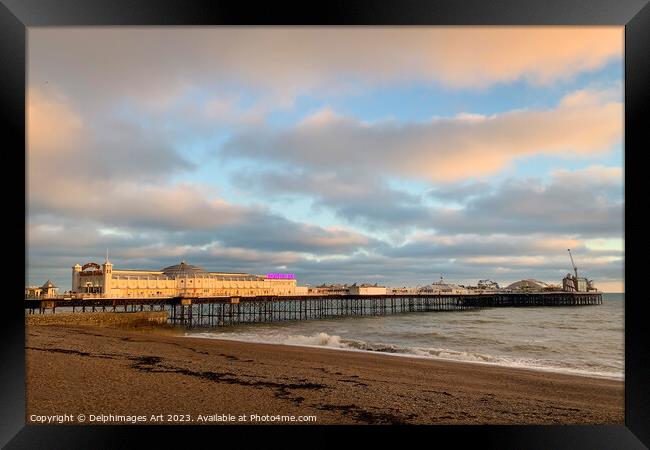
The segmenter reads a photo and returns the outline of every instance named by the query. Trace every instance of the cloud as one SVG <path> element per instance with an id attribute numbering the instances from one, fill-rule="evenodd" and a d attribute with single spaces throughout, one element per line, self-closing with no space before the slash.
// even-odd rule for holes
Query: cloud
<path id="1" fill-rule="evenodd" d="M 310 117 L 295 127 L 282 130 L 257 128 L 236 134 L 224 144 L 221 156 L 224 160 L 238 158 L 270 160 L 307 168 L 312 171 L 335 170 L 342 166 L 362 173 L 375 172 L 397 176 L 418 178 L 434 182 L 449 182 L 495 174 L 517 159 L 541 154 L 563 157 L 579 157 L 605 152 L 622 141 L 623 111 L 621 101 L 598 102 L 599 94 L 582 91 L 578 95 L 574 93 L 564 98 L 556 108 L 547 110 L 519 110 L 491 116 L 479 120 L 462 118 L 437 118 L 427 122 L 409 123 L 385 121 L 368 124 L 349 117 L 334 116 L 331 112 L 321 113 Z"/>
<path id="2" fill-rule="evenodd" d="M 61 153 L 78 144 L 80 134 L 83 132 L 83 122 L 79 114 L 72 110 L 69 99 L 59 92 L 50 93 L 49 99 L 40 89 L 30 88 L 27 94 L 27 117 L 28 139 L 27 144 L 30 152 L 38 156 L 44 156 L 51 152 Z"/>
<path id="3" fill-rule="evenodd" d="M 616 167 L 590 166 L 582 169 L 572 171 L 562 170 L 554 171 L 548 181 L 537 178 L 521 179 L 508 179 L 498 184 L 483 182 L 464 182 L 427 189 L 420 195 L 390 187 L 384 180 L 357 174 L 346 169 L 336 172 L 310 171 L 269 172 L 248 176 L 237 176 L 238 187 L 264 193 L 270 198 L 285 196 L 296 198 L 303 196 L 312 199 L 313 209 L 324 208 L 349 223 L 359 225 L 365 229 L 392 233 L 394 243 L 404 242 L 404 237 L 409 230 L 436 230 L 445 234 L 493 234 L 498 232 L 524 236 L 529 233 L 552 233 L 609 237 L 622 236 L 624 202 L 622 169 Z M 430 203 L 429 198 L 440 199 L 443 203 Z M 458 205 L 448 206 L 448 200 Z"/>
<path id="4" fill-rule="evenodd" d="M 315 127 L 327 125 L 337 121 L 338 117 L 336 113 L 330 108 L 324 108 L 313 113 L 304 118 L 299 124 L 300 126 L 305 127 Z"/>
<path id="5" fill-rule="evenodd" d="M 51 227 L 52 217 L 75 218 L 92 223 L 92 227 L 98 231 L 98 242 L 110 242 L 122 236 L 132 245 L 138 245 L 138 239 L 128 239 L 130 235 L 153 235 L 166 244 L 204 246 L 217 242 L 225 246 L 264 251 L 288 251 L 322 253 L 346 253 L 373 243 L 370 238 L 342 227 L 324 227 L 296 222 L 271 213 L 260 207 L 235 205 L 218 198 L 210 198 L 205 193 L 189 185 L 157 186 L 153 185 L 120 183 L 116 185 L 97 184 L 81 194 L 76 185 L 58 185 L 50 197 L 36 199 L 30 218 L 45 226 L 33 232 L 62 234 L 70 232 L 68 227 Z M 30 235 L 30 243 L 36 245 L 43 241 L 37 235 Z M 70 189 L 63 192 L 62 187 Z"/>
<path id="6" fill-rule="evenodd" d="M 566 249 L 570 247 L 577 251 L 590 251 L 585 245 L 583 241 L 574 237 L 560 238 L 541 233 L 530 234 L 523 236 L 490 233 L 480 234 L 441 234 L 429 232 L 419 232 L 411 235 L 408 242 L 404 245 L 392 247 L 384 252 L 387 256 L 398 258 L 440 258 L 461 259 L 472 263 L 471 258 L 511 258 L 515 262 L 516 255 L 525 255 L 525 257 L 540 257 L 559 256 L 565 258 Z M 619 252 L 613 251 L 618 256 Z"/>
<path id="7" fill-rule="evenodd" d="M 36 282 L 52 276 L 60 286 L 69 286 L 70 268 L 74 263 L 101 260 L 107 247 L 116 267 L 129 268 L 157 269 L 176 263 L 182 259 L 214 271 L 239 271 L 259 273 L 281 270 L 298 274 L 299 282 L 314 284 L 325 282 L 378 282 L 391 285 L 422 284 L 436 280 L 442 272 L 447 280 L 463 283 L 474 283 L 481 278 L 490 278 L 503 283 L 517 279 L 534 277 L 557 283 L 571 267 L 565 248 L 571 247 L 581 272 L 599 282 L 620 279 L 623 249 L 609 248 L 592 249 L 593 242 L 575 236 L 538 233 L 521 236 L 501 234 L 465 235 L 419 232 L 410 234 L 408 244 L 396 246 L 352 236 L 344 230 L 324 230 L 281 221 L 274 226 L 249 224 L 239 235 L 234 228 L 223 234 L 216 230 L 205 235 L 209 239 L 193 242 L 173 233 L 147 229 L 107 230 L 105 226 L 89 221 L 48 217 L 40 221 L 31 221 L 28 231 L 29 277 Z M 267 238 L 255 238 L 262 233 L 265 227 Z M 213 241 L 214 236 L 221 236 L 221 241 Z"/>
<path id="8" fill-rule="evenodd" d="M 465 233 L 478 233 L 498 230 L 505 233 L 520 234 L 539 232 L 576 234 L 580 235 L 621 236 L 623 232 L 623 219 L 624 203 L 622 169 L 616 168 L 595 166 L 571 172 L 565 171 L 556 172 L 549 182 L 545 183 L 538 179 L 516 180 L 506 181 L 495 190 L 470 199 L 463 208 L 453 209 L 437 209 L 432 227 L 446 232 Z"/>
<path id="9" fill-rule="evenodd" d="M 556 170 L 551 173 L 552 177 L 559 183 L 570 184 L 577 186 L 590 187 L 595 185 L 599 185 L 605 187 L 620 187 L 622 183 L 624 174 L 622 167 L 610 167 L 599 165 L 595 165 L 571 171 L 564 169 Z"/>
<path id="10" fill-rule="evenodd" d="M 474 90 L 515 82 L 549 85 L 622 59 L 623 27 L 345 28 L 277 28 L 231 27 L 210 29 L 33 28 L 29 30 L 28 65 L 28 238 L 27 253 L 30 280 L 42 282 L 48 277 L 69 288 L 70 266 L 79 261 L 101 259 L 107 247 L 118 267 L 160 268 L 183 259 L 210 269 L 259 273 L 280 270 L 297 273 L 301 283 L 378 281 L 389 284 L 419 284 L 437 279 L 440 273 L 458 282 L 486 277 L 502 280 L 533 277 L 557 282 L 567 267 L 564 247 L 571 246 L 590 275 L 612 283 L 621 277 L 622 250 L 608 240 L 622 236 L 622 170 L 597 166 L 578 171 L 555 170 L 550 180 L 511 180 L 497 186 L 480 179 L 496 173 L 521 158 L 542 154 L 573 158 L 603 153 L 622 141 L 622 90 L 583 89 L 570 93 L 551 109 L 511 111 L 495 115 L 467 112 L 424 122 L 368 121 L 339 115 L 329 107 L 317 111 L 291 127 L 263 128 L 268 112 L 293 107 L 302 95 L 326 105 L 329 98 L 411 83 Z M 271 212 L 264 204 L 238 204 L 201 171 L 204 161 L 182 151 L 218 146 L 228 135 L 224 154 L 240 171 L 240 191 L 313 200 L 313 209 L 330 211 L 342 223 L 332 227 L 300 222 Z M 420 180 L 422 190 L 402 188 L 399 183 Z"/>
<path id="11" fill-rule="evenodd" d="M 231 227 L 223 227 L 216 234 L 221 242 L 229 246 L 264 250 L 269 251 L 288 251 L 318 254 L 345 254 L 353 252 L 357 249 L 372 245 L 376 241 L 361 234 L 339 227 L 323 227 L 290 221 L 281 217 L 268 215 L 255 217 Z"/>
<path id="12" fill-rule="evenodd" d="M 373 246 L 375 241 L 364 236 L 341 228 L 326 228 L 293 222 L 280 217 L 259 213 L 250 215 L 243 223 L 219 226 L 213 229 L 177 231 L 150 227 L 130 226 L 109 228 L 106 223 L 87 219 L 48 215 L 34 217 L 28 222 L 27 235 L 28 239 L 27 254 L 29 279 L 36 283 L 41 276 L 51 277 L 61 286 L 69 286 L 69 267 L 78 262 L 101 260 L 107 248 L 116 267 L 129 268 L 158 269 L 178 262 L 183 259 L 202 266 L 209 270 L 262 273 L 266 273 L 280 266 L 290 267 L 284 271 L 298 269 L 303 261 L 327 260 L 338 255 L 353 255 L 360 247 Z M 337 256 L 344 259 L 348 256 Z"/>
<path id="13" fill-rule="evenodd" d="M 415 226 L 428 226 L 431 220 L 430 212 L 423 207 L 420 196 L 389 187 L 383 181 L 364 173 L 342 167 L 336 171 L 269 170 L 256 173 L 238 173 L 232 177 L 232 182 L 241 189 L 263 193 L 269 197 L 293 199 L 306 197 L 312 200 L 312 208 L 316 211 L 323 209 L 333 212 L 337 217 L 370 230 L 384 230 L 392 227 Z"/>
<path id="14" fill-rule="evenodd" d="M 75 179 L 59 179 L 47 189 L 43 189 L 30 195 L 29 206 L 32 214 L 53 214 L 85 218 L 99 221 L 108 226 L 145 227 L 153 229 L 180 230 L 195 230 L 210 229 L 223 224 L 235 223 L 243 220 L 249 213 L 246 208 L 228 203 L 217 197 L 211 198 L 196 186 L 185 184 L 176 184 L 167 186 L 144 183 L 128 182 L 115 183 L 103 181 L 81 184 Z"/>
<path id="15" fill-rule="evenodd" d="M 189 170 L 194 166 L 179 154 L 163 133 L 148 130 L 131 122 L 116 119 L 87 121 L 75 107 L 69 98 L 60 93 L 32 88 L 28 90 L 27 125 L 27 167 L 30 193 L 38 194 L 39 190 L 48 190 L 52 188 L 51 180 L 54 175 L 64 180 L 69 177 L 79 180 L 109 179 L 154 179 Z"/>
<path id="16" fill-rule="evenodd" d="M 317 253 L 323 255 L 354 252 L 358 248 L 370 244 L 372 240 L 362 234 L 339 227 L 324 227 L 292 221 L 269 212 L 265 206 L 255 205 L 245 206 L 225 201 L 211 184 L 175 181 L 173 175 L 195 168 L 168 144 L 169 137 L 130 122 L 102 121 L 95 115 L 90 121 L 78 111 L 68 97 L 53 90 L 30 89 L 28 113 L 28 187 L 27 191 L 28 219 L 28 244 L 32 262 L 42 258 L 60 261 L 73 254 L 90 256 L 103 254 L 106 247 L 112 248 L 116 255 L 133 255 L 138 252 L 170 256 L 182 253 L 205 255 L 208 249 L 220 249 L 221 254 L 250 259 L 256 254 L 267 261 L 274 252 L 281 262 L 287 262 L 287 256 L 296 253 Z"/>
<path id="17" fill-rule="evenodd" d="M 228 248 L 215 244 L 206 248 L 190 247 L 135 247 L 133 254 L 127 249 L 124 255 L 117 254 L 111 257 L 117 268 L 159 269 L 178 262 L 182 259 L 210 270 L 257 273 L 261 274 L 276 271 L 296 273 L 299 284 L 374 282 L 391 286 L 421 285 L 437 281 L 442 274 L 447 281 L 465 284 L 475 284 L 479 279 L 490 278 L 504 285 L 520 279 L 535 278 L 554 283 L 560 283 L 562 277 L 571 269 L 570 262 L 565 254 L 549 257 L 515 255 L 492 258 L 486 257 L 451 258 L 426 256 L 396 259 L 376 252 L 360 253 L 334 258 L 315 258 L 291 252 L 251 252 L 245 249 Z M 51 277 L 59 286 L 69 288 L 71 267 L 74 263 L 88 260 L 84 257 L 68 257 L 54 256 L 45 260 L 36 254 L 35 262 L 28 274 L 35 284 Z M 579 253 L 580 273 L 594 279 L 597 287 L 602 288 L 622 280 L 621 257 L 597 258 Z M 99 255 L 91 255 L 90 260 L 100 260 L 105 250 L 101 249 Z"/>
<path id="18" fill-rule="evenodd" d="M 489 183 L 485 181 L 467 181 L 469 182 L 460 183 L 433 188 L 426 193 L 430 198 L 444 201 L 461 202 L 473 197 L 483 195 L 490 187 Z"/>
<path id="19" fill-rule="evenodd" d="M 304 28 L 272 27 L 184 28 L 78 28 L 33 28 L 29 30 L 29 83 L 37 86 L 46 81 L 62 86 L 75 87 L 79 93 L 88 94 L 92 91 L 104 98 L 116 95 L 136 98 L 151 109 L 167 108 L 178 95 L 194 86 L 210 84 L 220 86 L 246 85 L 271 92 L 278 104 L 290 104 L 294 95 L 316 90 L 331 92 L 404 81 L 428 81 L 454 87 L 482 88 L 494 84 L 523 79 L 533 83 L 548 83 L 599 68 L 613 59 L 623 57 L 623 27 L 361 27 L 314 27 Z"/>

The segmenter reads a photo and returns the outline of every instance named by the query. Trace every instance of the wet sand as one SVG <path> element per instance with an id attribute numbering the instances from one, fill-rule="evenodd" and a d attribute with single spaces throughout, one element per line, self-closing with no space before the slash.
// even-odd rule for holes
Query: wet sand
<path id="1" fill-rule="evenodd" d="M 273 415 L 316 416 L 316 424 L 624 424 L 624 384 L 620 381 L 484 365 L 325 349 L 188 338 L 171 331 L 139 331 L 91 326 L 26 326 L 27 423 L 33 423 L 30 416 L 70 414 L 75 425 L 79 414 L 85 414 L 85 423 L 90 423 L 90 415 L 146 416 L 146 423 L 152 425 L 151 416 L 163 414 L 161 423 L 183 424 L 188 414 L 192 424 L 247 423 L 281 423 L 277 421 L 251 420 L 250 414 Z M 241 422 L 236 422 L 242 414 L 248 416 Z M 206 416 L 206 421 L 198 421 L 198 415 Z M 223 414 L 234 415 L 227 421 Z M 126 423 L 119 419 L 108 423 Z"/>

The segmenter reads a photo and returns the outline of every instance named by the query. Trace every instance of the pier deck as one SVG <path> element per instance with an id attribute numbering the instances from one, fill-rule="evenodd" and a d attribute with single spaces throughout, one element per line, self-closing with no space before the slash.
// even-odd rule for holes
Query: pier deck
<path id="1" fill-rule="evenodd" d="M 540 307 L 581 306 L 602 304 L 602 293 L 549 292 L 545 293 L 498 293 L 459 295 L 441 294 L 327 295 L 238 297 L 211 297 L 103 298 L 65 298 L 38 300 L 24 300 L 27 314 L 46 313 L 55 313 L 57 309 L 81 313 L 102 311 L 125 312 L 167 310 L 169 314 L 169 322 L 190 328 L 223 326 L 247 323 L 267 323 L 294 320 L 310 320 L 337 317 L 364 316 L 376 316 L 412 312 L 461 311 L 471 309 L 499 307 Z"/>

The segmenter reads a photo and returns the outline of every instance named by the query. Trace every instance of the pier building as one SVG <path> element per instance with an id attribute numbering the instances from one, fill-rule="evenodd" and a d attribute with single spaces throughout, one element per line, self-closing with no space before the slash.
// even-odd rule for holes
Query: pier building
<path id="1" fill-rule="evenodd" d="M 43 299 L 56 297 L 58 288 L 52 281 L 48 279 L 42 286 L 30 286 L 26 287 L 25 292 L 25 298 L 30 299 Z"/>
<path id="2" fill-rule="evenodd" d="M 323 284 L 313 287 L 309 289 L 309 294 L 318 295 L 344 295 L 349 294 L 350 287 L 346 284 L 327 284 L 323 283 Z"/>
<path id="3" fill-rule="evenodd" d="M 120 298 L 173 297 L 255 296 L 264 295 L 297 295 L 297 281 L 292 274 L 278 274 L 256 275 L 244 273 L 209 272 L 200 267 L 183 262 L 158 270 L 115 269 L 110 261 L 106 260 L 102 265 L 91 262 L 82 265 L 76 264 L 72 269 L 72 293 L 90 297 Z"/>
<path id="4" fill-rule="evenodd" d="M 384 286 L 379 286 L 376 284 L 373 285 L 369 284 L 363 284 L 357 285 L 356 283 L 349 287 L 349 294 L 354 295 L 380 295 L 387 294 L 387 288 Z"/>
<path id="5" fill-rule="evenodd" d="M 578 277 L 578 268 L 575 263 L 572 256 L 570 249 L 567 249 L 569 254 L 573 270 L 574 270 L 574 275 L 567 273 L 563 280 L 563 290 L 569 292 L 590 292 L 597 291 L 596 287 L 594 286 L 593 281 L 583 277 Z"/>
<path id="6" fill-rule="evenodd" d="M 471 292 L 467 289 L 463 287 L 454 284 L 445 282 L 442 278 L 438 281 L 428 285 L 417 288 L 417 292 L 425 294 L 467 294 Z"/>
<path id="7" fill-rule="evenodd" d="M 577 277 L 569 273 L 563 278 L 563 290 L 570 292 L 587 292 L 596 291 L 593 281 L 583 277 Z"/>
<path id="8" fill-rule="evenodd" d="M 538 280 L 532 279 L 525 279 L 510 284 L 504 289 L 508 292 L 542 292 L 550 286 L 548 284 Z"/>

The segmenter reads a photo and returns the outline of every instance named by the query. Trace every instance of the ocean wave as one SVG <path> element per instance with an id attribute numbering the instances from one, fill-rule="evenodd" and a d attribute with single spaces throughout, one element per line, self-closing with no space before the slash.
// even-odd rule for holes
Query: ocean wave
<path id="1" fill-rule="evenodd" d="M 341 341 L 341 337 L 337 335 L 331 335 L 321 332 L 310 336 L 298 335 L 291 335 L 286 337 L 286 343 L 290 344 L 303 345 L 312 345 L 334 347 L 341 347 L 345 345 Z"/>
<path id="2" fill-rule="evenodd" d="M 341 337 L 337 335 L 332 335 L 322 332 L 307 336 L 305 335 L 293 335 L 273 334 L 261 336 L 256 334 L 242 333 L 217 333 L 206 332 L 202 333 L 186 333 L 186 336 L 193 337 L 251 342 L 262 343 L 268 343 L 288 345 L 309 346 L 324 346 L 338 348 L 344 348 L 345 344 L 341 341 Z"/>
<path id="3" fill-rule="evenodd" d="M 417 356 L 431 357 L 437 359 L 450 360 L 462 362 L 481 363 L 507 367 L 554 372 L 611 379 L 623 379 L 624 375 L 620 370 L 595 363 L 581 362 L 579 366 L 566 364 L 559 361 L 555 361 L 527 358 L 507 357 L 469 351 L 459 351 L 447 349 L 423 349 L 412 349 L 411 353 Z"/>
<path id="4" fill-rule="evenodd" d="M 554 324 L 550 323 L 552 324 L 542 325 L 542 327 L 544 327 L 553 328 L 565 330 L 576 330 L 580 329 L 579 327 L 567 325 L 562 325 Z"/>
<path id="5" fill-rule="evenodd" d="M 452 336 L 448 333 L 437 332 L 428 330 L 424 331 L 415 331 L 409 330 L 405 331 L 401 330 L 392 330 L 388 332 L 372 332 L 373 336 L 389 338 L 393 339 L 395 338 L 407 340 L 412 339 L 423 339 L 432 338 L 438 340 L 445 340 L 452 339 Z"/>
<path id="6" fill-rule="evenodd" d="M 374 343 L 369 343 L 361 341 L 345 340 L 341 342 L 343 342 L 348 348 L 353 349 L 365 351 L 387 353 L 400 353 L 405 354 L 409 352 L 408 348 L 404 348 L 394 345 L 390 344 Z"/>
<path id="7" fill-rule="evenodd" d="M 410 347 L 403 347 L 392 344 L 357 341 L 343 339 L 340 341 L 349 348 L 362 351 L 386 353 L 401 356 L 419 357 L 464 362 L 489 364 L 507 367 L 547 371 L 605 378 L 622 379 L 623 375 L 618 371 L 602 364 L 585 362 L 576 367 L 559 361 L 555 361 L 527 358 L 507 357 L 471 351 L 460 351 L 442 348 Z M 533 344 L 527 344 L 520 347 L 544 347 Z"/>
<path id="8" fill-rule="evenodd" d="M 556 350 L 541 344 L 534 344 L 530 343 L 528 344 L 517 344 L 506 347 L 505 350 L 510 351 L 538 351 L 551 352 L 556 353 Z"/>
<path id="9" fill-rule="evenodd" d="M 489 345 L 502 345 L 505 343 L 500 340 L 493 337 L 483 336 L 476 337 L 470 336 L 465 335 L 461 333 L 457 333 L 454 337 L 455 341 L 464 345 L 471 345 L 473 344 L 482 346 Z"/>
<path id="10" fill-rule="evenodd" d="M 488 319 L 482 318 L 480 319 L 471 319 L 459 321 L 463 324 L 483 324 L 498 323 L 502 323 L 503 321 L 504 320 L 496 319 Z"/>
<path id="11" fill-rule="evenodd" d="M 610 367 L 601 363 L 596 363 L 585 361 L 575 364 L 545 359 L 526 358 L 511 356 L 501 356 L 487 353 L 472 351 L 462 351 L 444 348 L 435 348 L 414 346 L 410 347 L 387 343 L 348 339 L 322 332 L 318 332 L 310 335 L 271 333 L 262 335 L 254 333 L 235 333 L 231 332 L 219 333 L 206 332 L 200 333 L 190 333 L 185 336 L 216 339 L 310 347 L 324 347 L 347 351 L 356 351 L 389 354 L 397 356 L 438 359 L 442 360 L 496 365 L 500 366 L 571 374 L 612 379 L 623 379 L 624 375 L 618 367 Z M 548 352 L 550 350 L 543 345 L 533 344 L 518 344 L 509 348 L 519 351 L 531 351 L 536 350 Z"/>

